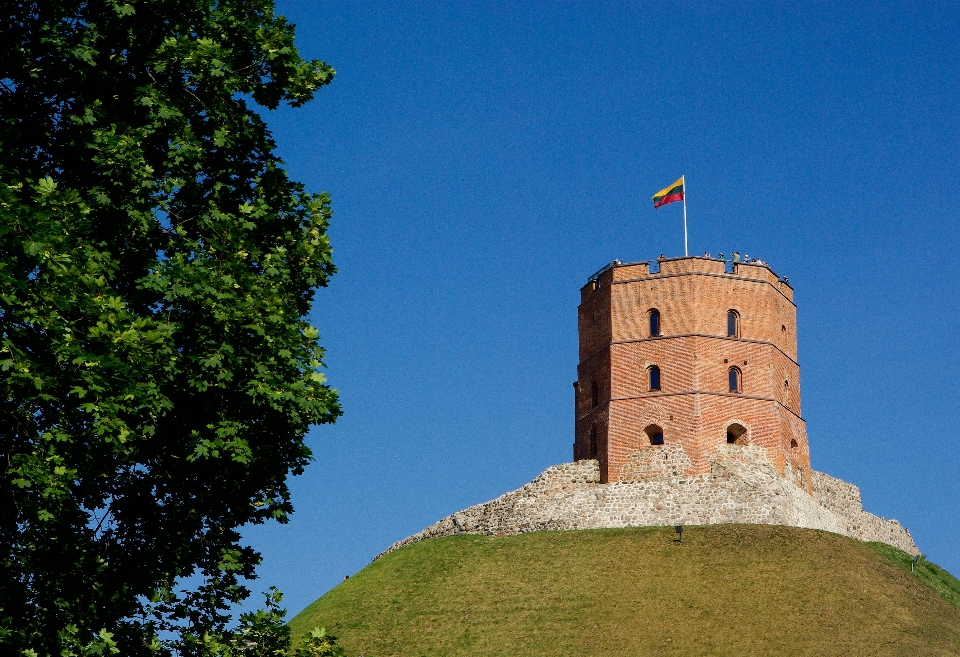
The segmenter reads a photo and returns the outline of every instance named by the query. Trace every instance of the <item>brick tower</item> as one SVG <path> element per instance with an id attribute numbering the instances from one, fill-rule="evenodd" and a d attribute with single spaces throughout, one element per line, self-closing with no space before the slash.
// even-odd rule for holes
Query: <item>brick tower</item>
<path id="1" fill-rule="evenodd" d="M 811 493 L 810 462 L 805 426 L 800 409 L 799 366 L 797 360 L 796 313 L 792 288 L 765 265 L 731 264 L 701 256 L 659 260 L 659 271 L 651 272 L 648 263 L 622 264 L 616 261 L 602 270 L 582 288 L 578 313 L 580 358 L 576 388 L 576 432 L 573 459 L 599 459 L 602 482 L 622 481 L 630 454 L 649 446 L 680 445 L 690 461 L 689 476 L 710 471 L 710 458 L 728 443 L 761 447 L 781 474 Z"/>

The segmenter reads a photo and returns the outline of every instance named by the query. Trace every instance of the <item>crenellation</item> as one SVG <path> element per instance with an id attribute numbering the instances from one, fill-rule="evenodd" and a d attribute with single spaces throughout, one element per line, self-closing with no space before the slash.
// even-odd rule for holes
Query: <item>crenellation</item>
<path id="1" fill-rule="evenodd" d="M 779 288 L 778 284 L 780 280 L 767 264 L 762 265 L 740 262 L 733 265 L 733 275 L 749 278 L 754 278 L 768 282 Z"/>
<path id="2" fill-rule="evenodd" d="M 636 279 L 650 275 L 649 268 L 649 263 L 645 262 L 623 264 L 613 269 L 613 282 Z"/>
<path id="3" fill-rule="evenodd" d="M 688 257 L 665 259 L 660 260 L 660 269 L 659 274 L 672 274 L 694 272 L 721 274 L 725 273 L 725 265 L 723 260 L 696 256 L 688 256 Z"/>

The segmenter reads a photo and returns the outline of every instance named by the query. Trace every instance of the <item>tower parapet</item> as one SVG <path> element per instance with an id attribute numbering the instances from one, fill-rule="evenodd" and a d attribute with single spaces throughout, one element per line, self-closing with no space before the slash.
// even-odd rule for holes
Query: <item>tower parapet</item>
<path id="1" fill-rule="evenodd" d="M 796 313 L 792 288 L 766 265 L 731 263 L 704 257 L 662 259 L 654 263 L 612 263 L 593 276 L 582 289 L 578 317 L 580 345 L 576 399 L 575 460 L 598 459 L 603 483 L 628 479 L 631 454 L 642 448 L 679 445 L 689 459 L 688 476 L 709 472 L 711 458 L 726 444 L 749 445 L 763 449 L 780 474 L 812 493 L 808 443 L 800 406 L 800 378 L 797 358 Z"/>

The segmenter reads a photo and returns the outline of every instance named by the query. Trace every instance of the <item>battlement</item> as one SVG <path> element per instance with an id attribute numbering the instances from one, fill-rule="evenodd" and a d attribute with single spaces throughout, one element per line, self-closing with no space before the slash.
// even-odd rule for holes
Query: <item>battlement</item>
<path id="1" fill-rule="evenodd" d="M 689 256 L 628 263 L 623 263 L 618 260 L 613 261 L 588 278 L 588 283 L 581 288 L 581 301 L 585 300 L 598 291 L 613 284 L 635 281 L 642 279 L 691 274 L 698 274 L 749 279 L 769 283 L 791 301 L 793 300 L 793 289 L 787 282 L 786 277 L 780 277 L 766 264 L 757 264 L 700 256 Z"/>

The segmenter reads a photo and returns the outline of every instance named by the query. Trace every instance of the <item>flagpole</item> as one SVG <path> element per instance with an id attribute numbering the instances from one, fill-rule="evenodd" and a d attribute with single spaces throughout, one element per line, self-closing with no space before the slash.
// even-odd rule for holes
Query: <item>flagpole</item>
<path id="1" fill-rule="evenodd" d="M 683 203 L 684 225 L 684 235 L 685 257 L 689 256 L 688 251 L 687 224 L 686 205 L 686 191 L 685 176 L 682 176 L 684 193 L 683 194 Z"/>

